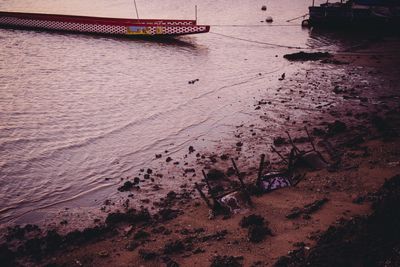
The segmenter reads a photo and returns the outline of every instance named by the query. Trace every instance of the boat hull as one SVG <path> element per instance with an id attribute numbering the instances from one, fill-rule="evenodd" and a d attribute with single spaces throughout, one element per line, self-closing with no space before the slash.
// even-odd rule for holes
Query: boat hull
<path id="1" fill-rule="evenodd" d="M 376 29 L 399 27 L 400 17 L 395 11 L 389 16 L 379 16 L 374 12 L 375 8 L 368 8 L 353 6 L 346 4 L 334 3 L 336 4 L 325 4 L 318 6 L 309 7 L 309 25 L 315 27 L 339 27 L 343 29 L 346 27 L 353 28 Z"/>
<path id="2" fill-rule="evenodd" d="M 209 31 L 210 27 L 206 25 L 197 25 L 195 20 L 180 20 L 144 19 L 140 20 L 136 19 L 124 19 L 78 16 L 57 15 L 30 13 L 7 12 L 0 12 L 0 27 L 4 28 L 23 29 L 51 31 L 58 31 L 79 33 L 94 34 L 116 35 L 121 36 L 173 36 L 191 34 L 205 33 Z"/>

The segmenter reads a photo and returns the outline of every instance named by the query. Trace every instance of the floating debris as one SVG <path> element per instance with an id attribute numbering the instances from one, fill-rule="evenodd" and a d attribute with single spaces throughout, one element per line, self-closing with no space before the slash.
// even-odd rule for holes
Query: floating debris
<path id="1" fill-rule="evenodd" d="M 314 61 L 331 57 L 333 56 L 330 53 L 326 52 L 313 52 L 309 53 L 301 51 L 302 52 L 299 52 L 291 54 L 287 54 L 283 56 L 286 59 L 292 61 Z"/>
<path id="2" fill-rule="evenodd" d="M 194 79 L 196 80 L 192 80 L 188 81 L 188 84 L 194 84 L 200 80 L 198 79 Z"/>

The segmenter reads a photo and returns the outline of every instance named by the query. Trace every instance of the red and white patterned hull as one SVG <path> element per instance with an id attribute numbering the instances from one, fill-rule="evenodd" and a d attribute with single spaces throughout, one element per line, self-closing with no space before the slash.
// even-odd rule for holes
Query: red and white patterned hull
<path id="1" fill-rule="evenodd" d="M 202 25 L 197 25 L 195 20 L 187 20 L 137 19 L 124 19 L 78 16 L 56 15 L 30 13 L 8 12 L 0 12 L 0 27 L 10 28 L 27 29 L 44 30 L 59 31 L 83 33 L 117 35 L 134 36 L 172 36 L 190 34 L 205 33 L 209 31 L 210 26 Z"/>

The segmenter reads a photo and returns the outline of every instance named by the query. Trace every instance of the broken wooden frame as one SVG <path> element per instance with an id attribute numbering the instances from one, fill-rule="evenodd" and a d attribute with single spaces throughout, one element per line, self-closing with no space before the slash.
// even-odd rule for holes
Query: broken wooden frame
<path id="1" fill-rule="evenodd" d="M 256 184 L 260 189 L 260 187 L 267 192 L 276 189 L 279 187 L 270 189 L 266 188 L 265 183 L 268 183 L 268 181 L 272 181 L 279 178 L 282 180 L 282 187 L 292 186 L 296 186 L 305 176 L 305 174 L 301 175 L 302 174 L 295 175 L 295 167 L 298 162 L 303 160 L 307 163 L 305 158 L 312 153 L 316 154 L 318 159 L 319 159 L 325 164 L 329 164 L 327 162 L 319 151 L 317 151 L 312 139 L 306 126 L 305 129 L 307 136 L 312 148 L 309 150 L 302 150 L 298 148 L 295 144 L 288 131 L 286 131 L 289 141 L 292 147 L 291 151 L 286 159 L 275 147 L 271 146 L 272 151 L 278 155 L 287 166 L 286 170 L 278 172 L 271 172 L 266 174 L 262 176 L 264 165 L 264 155 L 262 155 Z M 289 182 L 283 182 L 285 178 Z"/>
<path id="2" fill-rule="evenodd" d="M 275 147 L 271 146 L 273 152 L 277 154 L 287 166 L 286 170 L 274 172 L 270 171 L 271 163 L 266 164 L 269 167 L 268 174 L 262 175 L 265 167 L 265 154 L 261 155 L 258 173 L 256 182 L 256 186 L 265 192 L 269 192 L 275 189 L 292 186 L 296 186 L 300 181 L 304 179 L 305 174 L 299 174 L 295 175 L 295 169 L 296 163 L 311 153 L 315 153 L 324 163 L 329 164 L 327 162 L 319 151 L 317 151 L 312 139 L 307 128 L 305 127 L 308 139 L 312 148 L 309 150 L 300 150 L 295 144 L 288 131 L 286 131 L 292 148 L 287 158 L 284 157 Z M 209 208 L 213 211 L 219 213 L 227 211 L 227 207 L 220 201 L 225 197 L 236 192 L 241 192 L 246 202 L 251 207 L 252 203 L 250 195 L 243 180 L 242 175 L 239 170 L 234 159 L 231 159 L 235 172 L 240 183 L 240 188 L 235 188 L 217 196 L 212 189 L 207 175 L 203 169 L 202 171 L 205 182 L 212 200 L 212 204 L 196 182 L 195 187 L 196 189 Z M 266 188 L 265 183 L 269 181 L 273 181 L 273 179 L 281 179 L 282 183 L 275 188 Z"/>
<path id="3" fill-rule="evenodd" d="M 264 164 L 265 156 L 263 153 L 261 156 L 257 180 L 256 183 L 257 188 L 261 189 L 265 193 L 281 188 L 290 186 L 294 185 L 292 177 L 293 177 L 292 168 L 290 167 L 292 160 L 290 159 L 294 153 L 292 148 L 290 156 L 288 160 L 285 159 L 285 162 L 287 162 L 288 166 L 287 170 L 278 172 L 269 172 L 263 176 L 262 174 L 264 170 Z M 279 182 L 279 185 L 275 184 Z M 270 171 L 270 167 L 269 169 L 268 171 Z"/>
<path id="4" fill-rule="evenodd" d="M 252 203 L 250 195 L 248 192 L 246 187 L 243 181 L 242 176 L 238 168 L 237 167 L 236 162 L 232 158 L 231 161 L 233 165 L 237 176 L 240 182 L 240 186 L 241 185 L 240 189 L 243 194 L 248 205 L 252 206 Z"/>
<path id="5" fill-rule="evenodd" d="M 214 193 L 209 181 L 208 176 L 203 169 L 202 172 L 208 192 L 212 200 L 212 203 L 206 195 L 201 189 L 199 184 L 195 183 L 195 188 L 199 193 L 201 197 L 205 202 L 209 209 L 218 214 L 225 214 L 232 211 L 230 207 L 223 203 L 223 198 L 233 194 L 236 192 L 242 194 L 243 198 L 247 205 L 251 206 L 253 205 L 251 199 L 250 195 L 243 180 L 242 175 L 239 170 L 234 159 L 231 159 L 234 168 L 238 179 L 240 183 L 240 188 L 234 188 L 228 191 L 218 195 Z"/>
<path id="6" fill-rule="evenodd" d="M 295 166 L 297 162 L 304 160 L 307 164 L 306 157 L 311 155 L 314 152 L 318 159 L 320 159 L 323 164 L 328 164 L 328 163 L 323 156 L 316 148 L 311 137 L 307 128 L 305 126 L 305 130 L 307 134 L 308 140 L 310 143 L 312 148 L 309 150 L 300 150 L 295 144 L 288 131 L 286 131 L 289 141 L 292 147 L 289 157 L 286 159 L 275 147 L 271 146 L 272 151 L 278 155 L 282 160 L 284 163 L 288 164 L 288 171 L 292 171 Z M 317 168 L 314 166 L 309 166 L 312 168 Z"/>
<path id="7" fill-rule="evenodd" d="M 305 155 L 313 152 L 317 154 L 324 163 L 328 163 L 320 152 L 316 150 L 314 143 L 311 137 L 307 128 L 308 127 L 304 127 L 305 130 L 308 138 L 308 140 L 312 148 L 309 150 L 303 151 L 298 148 L 294 143 L 288 131 L 286 131 L 286 133 L 289 139 L 289 141 L 293 148 L 295 153 L 296 159 L 300 159 Z"/>

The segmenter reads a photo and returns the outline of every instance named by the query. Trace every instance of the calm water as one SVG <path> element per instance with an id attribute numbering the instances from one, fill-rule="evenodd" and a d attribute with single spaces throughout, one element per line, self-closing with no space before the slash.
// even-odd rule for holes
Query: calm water
<path id="1" fill-rule="evenodd" d="M 0 29 L 0 223 L 11 221 L 24 222 L 34 220 L 28 215 L 34 210 L 51 207 L 60 208 L 77 205 L 95 206 L 94 198 L 100 201 L 116 191 L 116 185 L 121 177 L 132 176 L 140 167 L 154 165 L 154 155 L 168 149 L 172 156 L 186 151 L 189 144 L 212 146 L 213 142 L 229 134 L 234 126 L 246 117 L 245 112 L 260 93 L 260 88 L 273 87 L 282 72 L 290 71 L 291 66 L 280 57 L 291 50 L 280 47 L 264 45 L 259 42 L 301 47 L 317 47 L 326 46 L 331 43 L 323 38 L 310 38 L 309 31 L 296 26 L 267 26 L 259 21 L 271 15 L 274 19 L 273 25 L 288 25 L 286 20 L 306 13 L 310 1 L 292 0 L 247 1 L 233 0 L 210 1 L 165 0 L 137 1 L 141 18 L 173 18 L 190 19 L 194 17 L 194 4 L 198 5 L 200 23 L 213 25 L 209 34 L 184 37 L 174 42 L 155 42 L 77 35 L 44 33 Z M 64 1 L 58 0 L 12 1 L 0 0 L 0 10 L 119 17 L 134 17 L 133 1 L 77 0 Z M 241 41 L 214 33 L 258 41 L 259 43 Z M 259 9 L 266 2 L 269 11 L 264 12 Z M 199 82 L 189 86 L 188 81 L 197 78 Z M 233 27 L 228 25 L 248 25 L 244 27 Z"/>

